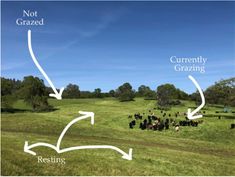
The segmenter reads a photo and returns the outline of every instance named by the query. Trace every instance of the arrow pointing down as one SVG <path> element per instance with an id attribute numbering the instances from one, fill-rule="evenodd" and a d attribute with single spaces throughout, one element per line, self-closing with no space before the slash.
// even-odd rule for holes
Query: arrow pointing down
<path id="1" fill-rule="evenodd" d="M 203 117 L 203 115 L 195 115 L 198 111 L 204 107 L 205 103 L 205 98 L 201 88 L 200 87 L 196 80 L 190 75 L 188 76 L 189 78 L 194 84 L 198 90 L 199 91 L 202 102 L 199 107 L 198 107 L 193 111 L 191 113 L 191 109 L 189 107 L 188 110 L 187 115 L 188 119 L 195 119 Z"/>
<path id="2" fill-rule="evenodd" d="M 56 89 L 54 85 L 50 79 L 40 65 L 37 60 L 35 56 L 32 48 L 31 39 L 31 30 L 28 30 L 28 48 L 32 59 L 35 64 L 39 70 L 43 75 L 51 87 L 54 92 L 54 93 L 49 94 L 50 97 L 54 97 L 59 100 L 63 99 L 62 98 L 62 95 L 64 88 L 62 87 L 59 92 Z"/>

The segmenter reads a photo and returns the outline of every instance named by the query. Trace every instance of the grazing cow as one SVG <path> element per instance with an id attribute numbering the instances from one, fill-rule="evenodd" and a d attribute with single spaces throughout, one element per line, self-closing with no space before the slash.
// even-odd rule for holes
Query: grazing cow
<path id="1" fill-rule="evenodd" d="M 131 124 L 135 126 L 136 125 L 136 121 L 134 119 L 131 123 L 133 123 Z"/>
<path id="2" fill-rule="evenodd" d="M 153 115 L 152 118 L 153 120 L 157 120 L 157 117 Z"/>
<path id="3" fill-rule="evenodd" d="M 165 128 L 166 130 L 169 129 L 169 119 L 166 119 L 165 124 Z"/>
<path id="4" fill-rule="evenodd" d="M 184 121 L 179 121 L 179 125 L 182 126 L 183 126 Z"/>
<path id="5" fill-rule="evenodd" d="M 155 132 L 158 128 L 158 124 L 153 124 L 153 129 Z"/>
<path id="6" fill-rule="evenodd" d="M 147 124 L 147 119 L 144 119 L 144 124 Z"/>
<path id="7" fill-rule="evenodd" d="M 235 123 L 232 123 L 231 125 L 231 129 L 235 129 Z"/>
<path id="8" fill-rule="evenodd" d="M 149 118 L 148 120 L 148 124 L 152 124 L 152 118 Z"/>
<path id="9" fill-rule="evenodd" d="M 221 119 L 221 116 L 218 116 L 218 119 Z"/>
<path id="10" fill-rule="evenodd" d="M 132 115 L 129 115 L 128 118 L 132 118 Z"/>
<path id="11" fill-rule="evenodd" d="M 145 119 L 142 123 L 141 129 L 144 130 L 147 128 L 147 119 Z"/>
<path id="12" fill-rule="evenodd" d="M 164 129 L 164 125 L 163 122 L 159 122 L 161 123 L 158 125 L 158 130 L 161 131 Z"/>
<path id="13" fill-rule="evenodd" d="M 190 122 L 191 126 L 197 127 L 198 126 L 198 122 L 196 121 L 191 120 Z"/>
<path id="14" fill-rule="evenodd" d="M 187 126 L 190 126 L 191 125 L 190 121 L 185 121 L 187 122 Z"/>
<path id="15" fill-rule="evenodd" d="M 169 114 L 169 117 L 171 117 L 171 114 Z"/>
<path id="16" fill-rule="evenodd" d="M 147 124 L 147 129 L 153 129 L 153 125 L 150 123 Z"/>
<path id="17" fill-rule="evenodd" d="M 133 120 L 129 123 L 129 128 L 134 129 L 132 128 L 136 125 L 136 121 L 134 120 Z"/>
<path id="18" fill-rule="evenodd" d="M 198 124 L 199 124 L 203 123 L 203 120 L 198 120 Z"/>
<path id="19" fill-rule="evenodd" d="M 181 126 L 187 126 L 188 125 L 188 121 L 184 120 L 185 121 L 180 121 L 179 124 Z"/>
<path id="20" fill-rule="evenodd" d="M 131 121 L 129 124 L 129 128 L 132 129 L 133 129 L 133 126 Z"/>
<path id="21" fill-rule="evenodd" d="M 175 131 L 177 131 L 178 133 L 179 129 L 179 125 L 176 125 L 175 127 Z"/>
<path id="22" fill-rule="evenodd" d="M 141 116 L 139 112 L 138 114 L 134 114 L 135 119 L 137 120 L 138 119 L 142 119 L 142 114 Z"/>

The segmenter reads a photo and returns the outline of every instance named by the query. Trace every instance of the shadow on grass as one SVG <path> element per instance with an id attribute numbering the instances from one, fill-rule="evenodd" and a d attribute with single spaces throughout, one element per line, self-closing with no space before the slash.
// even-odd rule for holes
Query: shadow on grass
<path id="1" fill-rule="evenodd" d="M 37 113 L 44 112 L 52 112 L 60 109 L 55 108 L 51 108 L 47 110 L 40 110 L 42 111 L 38 110 L 24 109 L 10 108 L 1 108 L 1 112 L 4 113 L 19 113 L 30 112 L 34 113 L 37 112 L 35 113 L 39 112 Z"/>

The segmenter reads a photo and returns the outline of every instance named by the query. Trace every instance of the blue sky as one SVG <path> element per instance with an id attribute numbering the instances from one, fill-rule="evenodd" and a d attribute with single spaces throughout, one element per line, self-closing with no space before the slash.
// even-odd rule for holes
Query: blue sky
<path id="1" fill-rule="evenodd" d="M 27 30 L 32 29 L 32 46 L 37 59 L 57 88 L 63 87 L 70 83 L 78 84 L 81 90 L 93 90 L 100 87 L 103 91 L 115 89 L 125 82 L 129 82 L 135 90 L 142 84 L 148 85 L 155 90 L 159 84 L 170 83 L 189 93 L 195 92 L 196 88 L 187 76 L 190 74 L 195 77 L 204 90 L 216 81 L 235 76 L 235 2 L 2 2 L 2 52 L 1 75 L 4 77 L 21 79 L 28 75 L 33 75 L 44 79 L 32 61 L 27 46 Z M 204 74 L 196 72 L 176 72 L 170 62 L 170 56 L 185 57 L 193 57 L 202 56 L 207 58 L 206 70 Z M 16 26 L 15 19 L 22 17 L 22 10 L 36 10 L 39 18 L 44 18 L 45 26 Z M 46 85 L 49 84 L 44 80 Z"/>

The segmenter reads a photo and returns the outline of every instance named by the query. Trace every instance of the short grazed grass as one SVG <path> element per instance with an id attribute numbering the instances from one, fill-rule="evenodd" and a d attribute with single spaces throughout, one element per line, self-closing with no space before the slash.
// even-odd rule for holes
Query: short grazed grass
<path id="1" fill-rule="evenodd" d="M 175 132 L 172 126 L 170 130 L 162 131 L 140 130 L 137 125 L 134 129 L 130 130 L 128 124 L 130 120 L 127 116 L 138 112 L 147 114 L 150 108 L 157 115 L 161 115 L 159 110 L 153 110 L 157 101 L 138 98 L 131 102 L 119 102 L 118 100 L 110 98 L 104 99 L 64 99 L 60 101 L 51 99 L 50 104 L 54 106 L 57 110 L 45 113 L 38 113 L 27 111 L 31 109 L 20 100 L 13 106 L 17 109 L 24 109 L 24 112 L 8 113 L 2 113 L 1 126 L 2 130 L 1 135 L 1 152 L 2 150 L 1 169 L 2 175 L 108 175 L 212 175 L 235 175 L 235 130 L 230 130 L 230 124 L 235 122 L 235 115 L 232 113 L 222 113 L 216 114 L 215 111 L 223 111 L 222 107 L 218 107 L 208 106 L 204 108 L 206 112 L 202 120 L 204 122 L 197 127 L 180 127 L 180 132 Z M 95 113 L 95 124 L 91 125 L 89 119 L 80 121 L 71 127 L 62 141 L 61 148 L 83 145 L 112 145 L 118 147 L 127 153 L 129 148 L 133 148 L 133 160 L 129 161 L 122 159 L 120 154 L 115 151 L 107 149 L 99 149 L 74 151 L 58 154 L 52 149 L 45 147 L 39 147 L 32 149 L 37 153 L 36 157 L 22 151 L 26 140 L 30 144 L 38 142 L 46 142 L 51 144 L 55 144 L 62 130 L 70 121 L 79 116 L 78 111 L 86 111 L 91 111 Z M 51 164 L 38 163 L 37 156 L 50 157 L 65 158 L 67 164 L 63 165 L 50 163 Z M 181 112 L 186 112 L 188 107 L 195 107 L 194 102 L 183 101 L 182 105 L 173 107 L 168 113 Z M 183 120 L 185 116 L 180 116 L 177 120 Z M 223 117 L 219 120 L 218 115 Z M 231 108 L 234 112 L 235 108 Z"/>

